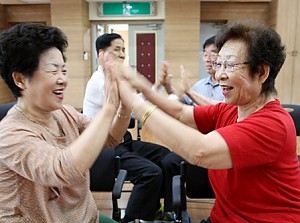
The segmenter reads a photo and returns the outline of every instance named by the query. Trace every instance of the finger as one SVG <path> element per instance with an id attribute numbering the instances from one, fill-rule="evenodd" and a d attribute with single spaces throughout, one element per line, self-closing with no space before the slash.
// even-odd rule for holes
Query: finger
<path id="1" fill-rule="evenodd" d="M 181 77 L 185 76 L 185 69 L 183 65 L 180 65 L 180 71 Z"/>

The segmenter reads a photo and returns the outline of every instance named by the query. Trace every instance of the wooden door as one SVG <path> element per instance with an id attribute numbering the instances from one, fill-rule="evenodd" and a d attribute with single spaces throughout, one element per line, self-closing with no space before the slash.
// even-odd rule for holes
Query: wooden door
<path id="1" fill-rule="evenodd" d="M 156 58 L 156 50 L 155 33 L 137 33 L 136 36 L 136 49 L 137 71 L 146 77 L 150 82 L 154 84 L 155 82 L 155 78 L 156 62 L 155 64 Z"/>

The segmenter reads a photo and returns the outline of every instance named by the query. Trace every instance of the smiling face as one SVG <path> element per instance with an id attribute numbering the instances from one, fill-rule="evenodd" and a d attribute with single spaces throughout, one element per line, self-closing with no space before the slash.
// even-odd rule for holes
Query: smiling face
<path id="1" fill-rule="evenodd" d="M 263 79 L 262 81 L 257 74 L 253 79 L 250 74 L 249 64 L 241 64 L 234 66 L 232 73 L 224 70 L 224 64 L 223 64 L 220 70 L 216 71 L 216 77 L 220 84 L 222 88 L 226 103 L 235 105 L 242 106 L 250 104 L 255 103 L 260 96 L 261 88 Z M 244 41 L 238 40 L 228 40 L 222 47 L 219 53 L 219 57 L 216 61 L 223 63 L 224 61 L 238 63 L 248 62 L 248 56 L 247 46 Z"/>
<path id="2" fill-rule="evenodd" d="M 113 39 L 115 40 L 111 41 L 111 45 L 104 50 L 105 52 L 109 52 L 112 57 L 120 62 L 124 62 L 125 58 L 125 51 L 124 42 L 123 40 L 118 38 L 119 39 Z"/>
<path id="3" fill-rule="evenodd" d="M 20 98 L 23 102 L 24 106 L 29 107 L 37 111 L 46 112 L 55 110 L 60 108 L 62 104 L 64 97 L 64 92 L 66 87 L 68 83 L 68 78 L 66 73 L 66 69 L 62 54 L 57 48 L 50 48 L 41 54 L 38 68 L 33 74 L 32 78 L 28 79 L 29 78 L 24 79 L 22 89 L 23 87 L 22 97 Z"/>

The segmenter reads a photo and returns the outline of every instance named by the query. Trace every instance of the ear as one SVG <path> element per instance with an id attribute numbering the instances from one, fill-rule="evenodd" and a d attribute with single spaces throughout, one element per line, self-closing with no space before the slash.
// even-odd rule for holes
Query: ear
<path id="1" fill-rule="evenodd" d="M 261 84 L 263 84 L 265 82 L 269 75 L 270 70 L 270 66 L 265 64 L 261 64 L 260 66 L 259 64 L 258 71 L 258 77 Z"/>
<path id="2" fill-rule="evenodd" d="M 15 85 L 22 89 L 25 89 L 25 79 L 22 73 L 18 72 L 13 72 L 12 75 Z"/>
<path id="3" fill-rule="evenodd" d="M 99 49 L 98 54 L 98 56 L 99 58 L 102 53 L 101 52 L 105 51 L 103 49 Z"/>
<path id="4" fill-rule="evenodd" d="M 103 55 L 105 51 L 102 49 L 101 48 L 98 52 L 98 60 L 99 64 L 103 65 L 104 60 Z"/>

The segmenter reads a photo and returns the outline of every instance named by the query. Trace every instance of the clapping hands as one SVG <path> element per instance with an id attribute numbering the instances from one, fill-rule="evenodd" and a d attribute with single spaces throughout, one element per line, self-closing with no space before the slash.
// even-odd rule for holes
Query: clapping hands
<path id="1" fill-rule="evenodd" d="M 186 93 L 190 90 L 192 85 L 191 85 L 190 81 L 191 83 L 190 77 L 191 79 L 190 75 L 191 76 L 189 72 L 187 71 L 183 65 L 180 65 L 180 71 L 182 82 L 182 84 L 183 92 Z"/>
<path id="2" fill-rule="evenodd" d="M 121 102 L 122 106 L 131 109 L 136 101 L 141 100 L 141 98 L 135 93 L 144 91 L 146 89 L 151 89 L 152 85 L 144 76 L 136 72 L 132 69 L 124 66 L 124 64 L 117 61 L 106 52 L 99 53 L 104 71 L 106 80 L 106 85 L 107 93 L 110 97 L 114 97 L 109 101 L 117 101 L 115 94 L 117 93 L 120 102 Z"/>

